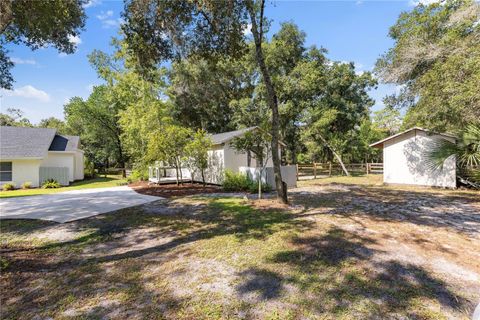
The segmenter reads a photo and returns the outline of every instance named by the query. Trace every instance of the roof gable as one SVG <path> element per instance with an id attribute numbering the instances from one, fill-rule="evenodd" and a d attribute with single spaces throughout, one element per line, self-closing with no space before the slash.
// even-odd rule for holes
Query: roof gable
<path id="1" fill-rule="evenodd" d="M 78 149 L 79 140 L 79 136 L 74 136 L 60 135 L 56 134 L 49 148 L 49 151 L 73 151 L 77 149 Z"/>
<path id="2" fill-rule="evenodd" d="M 456 139 L 456 137 L 452 135 L 445 133 L 438 133 L 430 131 L 429 130 L 418 127 L 414 127 L 407 130 L 388 137 L 376 142 L 369 145 L 371 147 L 379 148 L 383 148 L 383 145 L 385 142 L 393 139 L 407 134 L 412 131 L 418 130 L 429 134 L 443 136 L 448 138 L 452 138 Z"/>

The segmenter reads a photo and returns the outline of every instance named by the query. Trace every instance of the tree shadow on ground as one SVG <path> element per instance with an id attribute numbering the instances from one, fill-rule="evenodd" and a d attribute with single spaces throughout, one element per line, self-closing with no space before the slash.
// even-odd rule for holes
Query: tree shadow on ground
<path id="1" fill-rule="evenodd" d="M 310 228 L 311 223 L 297 220 L 295 216 L 287 211 L 275 210 L 266 211 L 256 210 L 236 199 L 222 199 L 203 206 L 186 204 L 179 210 L 175 203 L 168 201 L 161 204 L 168 209 L 176 209 L 167 214 L 160 214 L 156 211 L 147 211 L 145 206 L 124 209 L 114 213 L 102 215 L 61 225 L 81 234 L 86 234 L 72 240 L 41 245 L 22 252 L 2 253 L 8 257 L 10 265 L 3 273 L 3 287 L 8 291 L 16 294 L 14 306 L 7 309 L 7 314 L 20 310 L 28 310 L 27 314 L 34 314 L 40 310 L 61 310 L 63 305 L 79 305 L 73 301 L 83 301 L 86 305 L 98 295 L 117 290 L 133 299 L 137 299 L 154 294 L 137 310 L 124 310 L 116 302 L 110 305 L 92 302 L 93 308 L 77 308 L 74 316 L 103 317 L 116 310 L 122 310 L 133 316 L 149 317 L 148 304 L 157 312 L 164 313 L 179 311 L 181 301 L 172 294 L 164 292 L 159 296 L 158 291 L 143 286 L 149 281 L 154 282 L 158 280 L 130 276 L 152 266 L 159 266 L 181 255 L 186 257 L 190 254 L 189 247 L 184 245 L 200 240 L 213 238 L 218 236 L 233 235 L 241 242 L 251 239 L 264 239 L 281 230 Z M 244 275 L 251 278 L 251 283 L 245 286 L 245 290 L 255 290 L 255 274 Z M 261 293 L 267 298 L 276 296 L 276 290 Z M 143 242 L 148 243 L 143 249 L 132 249 L 134 245 Z M 92 249 L 98 245 L 107 249 L 96 251 Z M 150 240 L 159 240 L 159 244 L 151 246 Z M 129 239 L 131 234 L 138 235 L 139 239 Z M 139 267 L 133 270 L 127 265 Z M 167 237 L 166 241 L 162 241 L 162 237 Z M 32 284 L 39 280 L 39 284 Z"/>
<path id="2" fill-rule="evenodd" d="M 274 292 L 281 292 L 285 284 L 297 286 L 302 293 L 300 304 L 306 306 L 320 314 L 326 312 L 331 313 L 342 312 L 354 309 L 356 305 L 366 301 L 372 305 L 369 316 L 362 314 L 362 318 L 377 317 L 383 317 L 387 314 L 404 314 L 408 311 L 413 318 L 421 317 L 422 310 L 413 306 L 426 300 L 435 301 L 443 307 L 451 309 L 458 313 L 462 313 L 466 310 L 473 310 L 475 304 L 453 293 L 443 281 L 432 276 L 430 272 L 418 266 L 391 260 L 387 261 L 375 259 L 374 255 L 382 252 L 368 247 L 377 242 L 372 238 L 364 237 L 336 228 L 331 228 L 326 234 L 318 236 L 294 237 L 291 242 L 295 249 L 278 252 L 270 258 L 269 262 L 275 265 L 279 264 L 291 266 L 296 272 L 292 275 L 282 276 L 269 273 L 267 277 L 277 279 Z M 260 288 L 256 287 L 255 290 L 268 292 L 269 288 Z M 257 283 L 270 284 L 257 278 Z M 245 284 L 241 284 L 238 288 L 244 288 Z"/>
<path id="3" fill-rule="evenodd" d="M 282 294 L 283 288 L 282 282 L 285 280 L 281 276 L 274 272 L 265 269 L 255 268 L 250 268 L 237 274 L 244 280 L 236 288 L 237 293 L 243 298 L 251 294 L 254 294 L 258 296 L 258 300 L 269 300 L 278 298 Z"/>
<path id="4" fill-rule="evenodd" d="M 148 319 L 157 318 L 159 314 L 167 314 L 172 310 L 180 309 L 184 301 L 167 288 L 156 290 L 148 283 L 154 283 L 158 280 L 150 275 L 143 273 L 146 263 L 138 260 L 136 264 L 122 263 L 111 265 L 91 264 L 77 265 L 76 268 L 60 270 L 49 270 L 35 269 L 28 273 L 9 278 L 8 288 L 5 285 L 6 281 L 2 280 L 2 288 L 9 292 L 8 296 L 2 295 L 2 316 L 8 319 L 57 318 L 96 319 L 125 318 Z M 7 299 L 15 297 L 14 305 L 5 303 Z M 12 291 L 13 288 L 24 288 L 20 291 Z"/>
<path id="5" fill-rule="evenodd" d="M 168 252 L 179 246 L 205 239 L 226 235 L 233 235 L 240 241 L 251 239 L 263 239 L 276 232 L 288 229 L 307 229 L 311 227 L 312 222 L 297 219 L 296 215 L 284 210 L 257 210 L 245 204 L 240 203 L 238 199 L 225 199 L 211 202 L 208 206 L 184 205 L 181 210 L 169 215 L 152 214 L 145 212 L 143 206 L 134 207 L 120 210 L 114 213 L 93 217 L 66 224 L 74 232 L 90 231 L 85 235 L 69 241 L 57 242 L 37 247 L 36 250 L 68 249 L 101 243 L 112 242 L 111 251 L 123 244 L 128 248 L 132 243 L 123 243 L 121 240 L 132 231 L 150 227 L 154 227 L 157 231 L 144 234 L 139 234 L 136 243 L 158 239 L 158 237 L 173 237 L 169 241 L 153 246 L 149 246 L 136 250 L 130 250 L 120 253 L 108 253 L 104 255 L 95 255 L 90 258 L 79 257 L 57 261 L 52 261 L 49 265 L 42 261 L 42 269 L 51 269 L 68 268 L 80 264 L 111 262 L 126 259 L 136 258 L 155 253 L 159 254 Z M 29 272 L 41 267 L 32 261 L 30 268 L 26 266 L 16 272 Z M 161 204 L 166 207 L 176 205 L 168 201 Z"/>
<path id="6" fill-rule="evenodd" d="M 298 193 L 291 192 L 292 203 L 305 207 L 304 214 L 316 214 L 315 209 L 327 207 L 328 210 L 319 211 L 318 214 L 332 214 L 348 216 L 352 215 L 359 216 L 365 215 L 379 221 L 397 221 L 402 222 L 406 221 L 414 224 L 446 229 L 472 236 L 480 236 L 480 199 L 478 195 L 470 194 L 462 195 L 394 189 L 388 189 L 380 187 L 364 186 L 351 186 L 344 184 L 337 184 L 341 186 L 323 190 L 324 185 L 318 190 Z"/>
<path id="7" fill-rule="evenodd" d="M 14 235 L 26 235 L 39 230 L 52 226 L 58 225 L 58 222 L 47 221 L 28 219 L 0 219 L 0 233 L 10 233 Z"/>

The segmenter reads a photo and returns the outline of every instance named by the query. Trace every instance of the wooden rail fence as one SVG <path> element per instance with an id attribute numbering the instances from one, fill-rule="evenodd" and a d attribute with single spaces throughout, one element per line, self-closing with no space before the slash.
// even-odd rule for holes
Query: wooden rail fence
<path id="1" fill-rule="evenodd" d="M 297 178 L 305 176 L 312 176 L 315 180 L 319 176 L 323 176 L 342 175 L 343 171 L 340 164 L 324 163 L 313 163 L 309 164 L 297 164 Z M 364 173 L 367 174 L 379 174 L 383 173 L 383 163 L 353 163 L 349 164 L 345 164 L 346 169 L 351 173 L 358 174 Z"/>

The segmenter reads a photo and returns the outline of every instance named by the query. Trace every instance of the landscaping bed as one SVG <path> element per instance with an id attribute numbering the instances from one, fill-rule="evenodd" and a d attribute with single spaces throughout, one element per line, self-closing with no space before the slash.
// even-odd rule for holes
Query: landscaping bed
<path id="1" fill-rule="evenodd" d="M 141 194 L 155 196 L 163 197 L 167 198 L 181 196 L 187 196 L 201 194 L 206 194 L 224 192 L 220 186 L 208 185 L 204 186 L 198 183 L 185 183 L 177 185 L 175 183 L 167 184 L 150 184 L 146 181 L 140 181 L 129 184 L 132 189 Z"/>

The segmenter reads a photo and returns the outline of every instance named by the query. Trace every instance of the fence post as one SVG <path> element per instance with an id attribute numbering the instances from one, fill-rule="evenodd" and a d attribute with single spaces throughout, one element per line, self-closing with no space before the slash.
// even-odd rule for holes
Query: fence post
<path id="1" fill-rule="evenodd" d="M 316 173 L 316 164 L 314 161 L 314 178 L 315 180 L 317 176 Z"/>
<path id="2" fill-rule="evenodd" d="M 332 164 L 333 163 L 329 162 L 329 176 L 333 175 L 332 174 Z"/>
<path id="3" fill-rule="evenodd" d="M 296 167 L 296 180 L 299 181 L 299 167 L 297 162 Z"/>
<path id="4" fill-rule="evenodd" d="M 367 161 L 366 166 L 366 174 L 368 175 L 370 170 L 369 169 L 369 165 L 370 165 Z"/>

